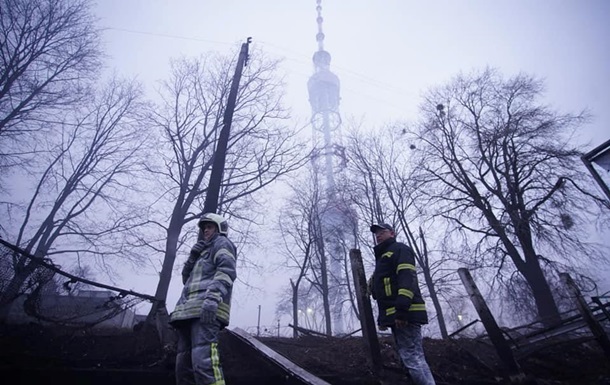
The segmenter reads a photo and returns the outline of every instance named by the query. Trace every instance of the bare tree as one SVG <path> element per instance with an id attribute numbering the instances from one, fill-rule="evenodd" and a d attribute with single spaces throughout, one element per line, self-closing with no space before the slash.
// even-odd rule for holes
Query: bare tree
<path id="1" fill-rule="evenodd" d="M 177 251 L 193 234 L 192 230 L 182 233 L 183 225 L 200 218 L 226 101 L 230 86 L 232 69 L 234 61 L 232 57 L 211 54 L 201 58 L 176 60 L 172 64 L 170 79 L 164 82 L 161 91 L 162 102 L 153 118 L 155 125 L 161 132 L 158 149 L 157 163 L 149 168 L 157 177 L 159 184 L 155 189 L 159 201 L 165 203 L 162 207 L 171 207 L 170 213 L 161 215 L 169 218 L 169 222 L 157 221 L 158 226 L 164 234 L 162 242 L 150 242 L 150 247 L 163 255 L 160 281 L 155 296 L 162 301 L 166 300 Z M 285 122 L 289 117 L 281 104 L 282 84 L 276 73 L 277 62 L 264 58 L 262 53 L 253 51 L 248 65 L 244 70 L 238 94 L 227 152 L 225 170 L 219 198 L 219 212 L 234 217 L 233 226 L 237 219 L 246 219 L 255 207 L 257 194 L 279 178 L 301 167 L 308 160 L 302 146 L 297 140 L 295 130 L 288 128 Z M 151 315 L 157 310 L 151 308 Z"/>
<path id="2" fill-rule="evenodd" d="M 496 70 L 487 69 L 470 75 L 459 75 L 448 85 L 429 91 L 422 106 L 423 120 L 413 141 L 421 157 L 417 170 L 430 204 L 438 208 L 438 214 L 449 222 L 451 232 L 476 245 L 471 255 L 464 255 L 463 262 L 494 267 L 496 280 L 510 288 L 512 272 L 516 269 L 528 284 L 540 320 L 549 324 L 559 320 L 559 312 L 549 284 L 554 280 L 552 272 L 600 259 L 602 254 L 587 241 L 591 220 L 599 215 L 603 201 L 592 193 L 592 183 L 586 178 L 579 159 L 581 153 L 572 143 L 574 130 L 586 122 L 586 115 L 560 114 L 540 104 L 543 88 L 541 80 L 522 74 L 505 80 Z"/>
<path id="3" fill-rule="evenodd" d="M 0 6 L 0 139 L 3 156 L 15 153 L 14 146 L 8 146 L 23 134 L 38 130 L 48 122 L 60 119 L 63 109 L 82 100 L 88 93 L 87 88 L 95 78 L 100 65 L 99 32 L 95 27 L 94 20 L 90 9 L 93 3 L 89 0 L 4 0 Z"/>
<path id="4" fill-rule="evenodd" d="M 62 122 L 57 123 L 53 131 L 57 134 L 47 138 L 45 149 L 38 152 L 37 168 L 23 170 L 30 178 L 23 183 L 33 188 L 24 190 L 16 184 L 10 202 L 4 202 L 4 210 L 10 222 L 15 224 L 15 230 L 10 237 L 14 243 L 38 258 L 49 257 L 60 254 L 76 255 L 79 259 L 85 255 L 96 256 L 99 263 L 110 263 L 105 258 L 115 255 L 125 259 L 129 252 L 123 248 L 117 237 L 133 228 L 139 221 L 137 209 L 126 205 L 130 192 L 137 189 L 137 172 L 142 170 L 140 157 L 146 136 L 142 129 L 142 111 L 147 107 L 143 104 L 141 88 L 137 83 L 113 79 L 103 88 L 89 105 L 66 113 Z M 14 275 L 2 296 L 2 304 L 9 302 L 17 295 L 24 282 L 36 269 L 36 263 L 24 258 L 15 257 L 12 264 Z"/>
<path id="5" fill-rule="evenodd" d="M 293 195 L 288 201 L 285 207 L 281 210 L 280 221 L 281 236 L 284 243 L 284 248 L 286 255 L 286 268 L 290 270 L 296 270 L 296 277 L 290 279 L 291 297 L 291 307 L 293 322 L 295 327 L 299 326 L 299 300 L 304 296 L 300 295 L 301 284 L 305 279 L 308 272 L 311 267 L 310 259 L 313 253 L 313 245 L 314 241 L 310 229 L 309 223 L 311 215 L 307 212 L 302 212 L 312 207 L 311 202 L 307 202 L 308 197 L 302 189 L 293 189 Z M 295 338 L 299 335 L 296 327 L 292 332 Z"/>
<path id="6" fill-rule="evenodd" d="M 415 169 L 411 160 L 411 152 L 405 150 L 407 144 L 401 130 L 394 127 L 384 127 L 374 134 L 363 134 L 353 130 L 349 138 L 348 148 L 351 184 L 352 201 L 359 202 L 360 217 L 371 218 L 368 224 L 388 222 L 394 225 L 399 235 L 401 229 L 406 237 L 404 241 L 413 249 L 420 273 L 422 275 L 436 313 L 437 322 L 443 339 L 448 337 L 441 301 L 438 294 L 442 288 L 448 287 L 449 274 L 442 268 L 448 260 L 440 253 L 436 253 L 436 258 L 431 258 L 423 226 L 431 226 L 430 217 L 425 208 L 418 206 L 419 187 L 412 175 Z"/>
<path id="7" fill-rule="evenodd" d="M 286 267 L 297 274 L 295 281 L 291 280 L 293 319 L 297 322 L 299 314 L 299 303 L 306 301 L 306 307 L 318 314 L 324 314 L 324 333 L 331 335 L 358 318 L 357 304 L 352 288 L 348 258 L 350 249 L 354 247 L 352 235 L 355 231 L 355 216 L 348 205 L 340 204 L 342 197 L 338 193 L 330 200 L 327 193 L 320 189 L 320 184 L 315 182 L 315 167 L 307 174 L 290 182 L 290 196 L 282 210 L 280 225 L 286 253 Z M 332 262 L 338 264 L 341 268 L 334 271 L 331 267 Z M 314 310 L 314 303 L 319 307 Z M 342 317 L 335 317 L 338 312 Z"/>

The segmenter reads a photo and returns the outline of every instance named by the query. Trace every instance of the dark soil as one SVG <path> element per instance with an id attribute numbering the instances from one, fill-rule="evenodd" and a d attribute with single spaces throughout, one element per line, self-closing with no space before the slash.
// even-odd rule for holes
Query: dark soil
<path id="1" fill-rule="evenodd" d="M 162 347 L 154 330 L 141 329 L 136 332 L 101 334 L 82 331 L 75 333 L 32 325 L 22 326 L 5 326 L 0 326 L 0 373 L 4 376 L 17 376 L 17 384 L 57 383 L 68 384 L 173 384 L 174 351 L 172 344 Z M 306 336 L 295 339 L 263 337 L 259 340 L 304 369 L 332 384 L 388 384 L 409 383 L 394 351 L 392 340 L 384 336 L 380 339 L 383 367 L 381 376 L 374 375 L 368 365 L 365 345 L 360 337 L 332 338 Z M 518 358 L 519 365 L 528 378 L 521 383 L 535 383 L 541 385 L 610 385 L 610 358 L 606 357 L 594 340 L 559 343 Z M 468 339 L 440 340 L 424 339 L 424 349 L 437 384 L 501 384 L 508 383 L 506 374 L 491 345 L 483 340 Z M 241 345 L 224 331 L 220 341 L 221 357 L 228 385 L 235 384 L 287 384 L 291 382 L 274 367 Z"/>
<path id="2" fill-rule="evenodd" d="M 597 384 L 610 385 L 610 358 L 606 358 L 595 341 L 576 344 L 572 343 L 558 344 L 519 359 L 519 365 L 526 376 L 521 383 L 545 385 L 558 384 L 582 385 Z M 361 338 L 340 339 L 336 338 L 304 337 L 296 340 L 286 339 L 262 339 L 265 343 L 311 372 L 323 377 L 329 375 L 352 380 L 354 384 L 378 384 L 379 382 L 372 374 L 368 366 L 363 342 Z M 435 339 L 424 339 L 425 353 L 437 384 L 458 384 L 481 385 L 507 383 L 507 375 L 491 344 L 480 340 L 472 339 L 439 340 Z M 407 379 L 394 348 L 393 341 L 389 338 L 380 338 L 384 377 L 387 384 L 402 383 L 408 384 Z"/>

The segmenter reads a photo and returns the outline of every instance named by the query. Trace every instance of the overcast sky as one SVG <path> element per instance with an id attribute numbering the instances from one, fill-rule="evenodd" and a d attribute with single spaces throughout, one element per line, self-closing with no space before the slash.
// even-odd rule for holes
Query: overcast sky
<path id="1" fill-rule="evenodd" d="M 356 117 L 371 127 L 398 120 L 415 120 L 421 93 L 431 86 L 445 83 L 458 73 L 491 66 L 508 76 L 523 72 L 546 79 L 547 103 L 564 113 L 577 113 L 587 108 L 595 118 L 576 139 L 581 143 L 589 143 L 592 148 L 610 139 L 610 0 L 462 0 L 422 1 L 394 0 L 322 0 L 326 48 L 332 55 L 331 69 L 341 80 L 341 112 L 344 118 Z M 169 59 L 181 56 L 196 56 L 209 51 L 234 52 L 249 35 L 253 38 L 252 46 L 284 59 L 281 70 L 287 74 L 286 106 L 292 108 L 294 117 L 307 120 L 310 112 L 306 83 L 313 70 L 311 58 L 317 47 L 315 36 L 317 32 L 315 0 L 98 0 L 96 11 L 102 27 L 108 68 L 126 76 L 135 76 L 144 83 L 152 96 L 156 81 L 168 77 Z M 248 328 L 256 325 L 258 301 L 236 299 L 231 325 Z M 275 325 L 274 310 L 275 298 L 268 292 L 269 300 L 263 304 L 261 325 Z M 179 288 L 172 287 L 167 310 L 173 310 Z M 134 289 L 154 293 L 155 283 L 148 283 Z M 273 277 L 262 277 L 268 282 Z"/>

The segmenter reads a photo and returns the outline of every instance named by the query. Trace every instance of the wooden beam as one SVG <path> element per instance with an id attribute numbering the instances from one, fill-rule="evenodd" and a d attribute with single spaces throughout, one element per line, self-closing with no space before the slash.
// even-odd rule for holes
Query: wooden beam
<path id="1" fill-rule="evenodd" d="M 267 346 L 240 328 L 236 327 L 232 329 L 225 329 L 233 336 L 243 343 L 251 347 L 252 348 L 265 358 L 273 363 L 287 373 L 287 375 L 305 384 L 312 385 L 332 385 L 327 382 L 317 377 L 290 361 L 285 357 Z"/>
<path id="2" fill-rule="evenodd" d="M 458 273 L 481 320 L 488 334 L 490 339 L 493 344 L 500 359 L 504 365 L 511 381 L 520 381 L 525 377 L 520 368 L 507 341 L 505 339 L 502 332 L 494 318 L 479 290 L 471 276 L 467 268 L 459 268 Z"/>
<path id="3" fill-rule="evenodd" d="M 375 375 L 380 375 L 382 370 L 382 363 L 379 343 L 370 300 L 367 290 L 367 282 L 360 250 L 358 249 L 352 249 L 350 252 L 350 258 L 357 302 L 360 316 L 360 321 L 362 329 L 363 337 L 368 353 L 368 360 L 372 370 Z"/>
<path id="4" fill-rule="evenodd" d="M 603 327 L 598 321 L 591 311 L 587 303 L 582 296 L 579 288 L 568 273 L 560 273 L 559 276 L 566 285 L 569 291 L 572 295 L 583 318 L 588 325 L 593 335 L 598 342 L 605 353 L 606 357 L 610 359 L 610 340 Z"/>
<path id="5" fill-rule="evenodd" d="M 291 325 L 293 324 L 288 324 L 288 326 L 292 328 L 298 332 L 308 335 L 314 335 L 320 337 L 328 338 L 329 337 L 327 334 L 318 332 L 313 330 L 304 328 L 299 326 Z"/>

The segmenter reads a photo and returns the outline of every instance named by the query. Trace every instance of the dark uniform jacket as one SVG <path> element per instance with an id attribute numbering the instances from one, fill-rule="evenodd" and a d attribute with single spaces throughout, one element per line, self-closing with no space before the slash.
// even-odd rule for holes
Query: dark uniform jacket
<path id="1" fill-rule="evenodd" d="M 375 270 L 372 278 L 371 289 L 373 297 L 378 302 L 379 313 L 377 322 L 379 326 L 393 326 L 395 318 L 417 324 L 428 324 L 428 319 L 426 309 L 419 287 L 416 273 L 414 253 L 411 248 L 391 237 L 373 248 L 376 260 Z"/>

